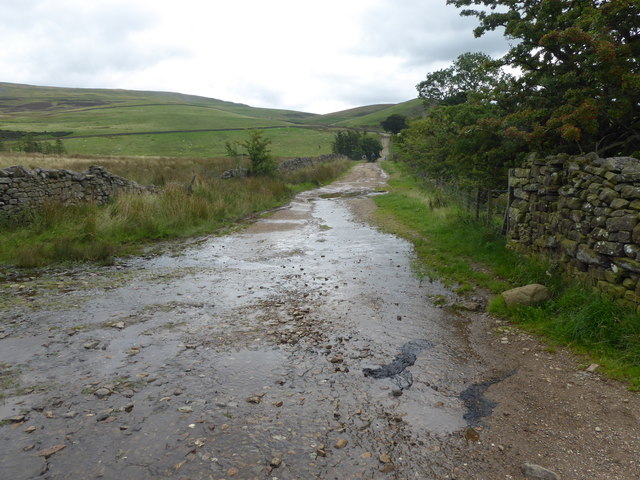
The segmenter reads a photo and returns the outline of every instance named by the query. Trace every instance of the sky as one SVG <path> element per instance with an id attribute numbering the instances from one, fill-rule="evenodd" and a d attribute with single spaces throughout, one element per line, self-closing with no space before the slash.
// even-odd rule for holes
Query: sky
<path id="1" fill-rule="evenodd" d="M 0 81 L 45 86 L 166 91 L 197 95 L 261 107 L 288 109 L 323 114 L 365 105 L 402 102 L 417 97 L 415 86 L 430 72 L 447 67 L 460 53 L 481 51 L 495 57 L 503 55 L 509 46 L 499 31 L 475 40 L 472 31 L 478 20 L 459 16 L 459 10 L 442 0 L 87 0 L 1 0 L 0 5 Z"/>

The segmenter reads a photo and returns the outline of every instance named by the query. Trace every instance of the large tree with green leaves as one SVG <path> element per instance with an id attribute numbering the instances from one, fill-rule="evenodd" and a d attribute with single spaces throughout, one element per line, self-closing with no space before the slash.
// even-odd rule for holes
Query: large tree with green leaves
<path id="1" fill-rule="evenodd" d="M 427 106 L 438 104 L 453 105 L 463 103 L 468 99 L 469 95 L 487 93 L 497 86 L 503 75 L 500 69 L 500 64 L 484 53 L 478 52 L 473 53 L 467 52 L 458 56 L 451 66 L 437 71 L 428 73 L 425 80 L 419 83 L 416 87 L 420 98 L 422 98 Z"/>
<path id="2" fill-rule="evenodd" d="M 505 134 L 525 140 L 531 148 L 546 152 L 565 151 L 571 153 L 594 151 L 604 155 L 629 154 L 640 149 L 640 1 L 634 0 L 447 0 L 448 4 L 463 8 L 461 15 L 478 17 L 479 25 L 474 31 L 476 37 L 503 27 L 506 37 L 514 42 L 503 62 L 518 70 L 521 74 L 513 80 L 500 100 L 510 113 L 502 120 Z"/>
<path id="3" fill-rule="evenodd" d="M 398 114 L 392 114 L 382 121 L 381 125 L 385 131 L 395 134 L 397 134 L 402 130 L 407 128 L 407 119 L 405 116 Z"/>

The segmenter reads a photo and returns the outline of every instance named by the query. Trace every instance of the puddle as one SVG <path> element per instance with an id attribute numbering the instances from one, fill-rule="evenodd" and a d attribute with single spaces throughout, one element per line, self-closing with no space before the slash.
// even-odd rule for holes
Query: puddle
<path id="1" fill-rule="evenodd" d="M 364 190 L 362 191 L 343 191 L 327 193 L 320 194 L 319 198 L 325 199 L 348 198 L 364 197 L 369 196 L 382 195 L 388 192 L 384 191 L 378 191 Z"/>

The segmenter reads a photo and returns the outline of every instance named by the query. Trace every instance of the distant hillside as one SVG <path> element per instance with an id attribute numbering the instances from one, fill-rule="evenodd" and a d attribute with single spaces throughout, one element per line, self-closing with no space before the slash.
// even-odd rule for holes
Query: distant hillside
<path id="1" fill-rule="evenodd" d="M 379 105 L 374 105 L 359 107 L 333 113 L 332 113 L 310 117 L 304 120 L 306 124 L 327 125 L 334 125 L 354 120 L 354 119 L 367 116 L 374 113 L 386 109 L 394 104 L 377 104 Z"/>
<path id="2" fill-rule="evenodd" d="M 397 114 L 405 116 L 408 118 L 415 118 L 421 116 L 424 112 L 424 108 L 422 100 L 418 99 L 414 99 L 398 104 L 384 104 L 365 106 L 313 117 L 305 120 L 305 123 L 319 125 L 326 125 L 334 127 L 364 128 L 368 129 L 381 130 L 380 123 L 389 116 L 393 114 Z"/>
<path id="3" fill-rule="evenodd" d="M 0 119 L 4 123 L 23 118 L 36 120 L 39 116 L 56 117 L 81 114 L 90 111 L 97 114 L 107 109 L 120 109 L 148 107 L 167 107 L 174 113 L 176 107 L 185 108 L 202 108 L 224 113 L 232 116 L 279 122 L 291 122 L 316 116 L 315 114 L 294 111 L 251 107 L 247 105 L 198 96 L 167 92 L 156 92 L 102 89 L 86 89 L 32 86 L 0 82 Z M 216 112 L 217 127 L 224 128 L 224 116 Z M 210 123 L 209 127 L 216 128 Z"/>
<path id="4" fill-rule="evenodd" d="M 4 140 L 10 150 L 20 136 L 32 131 L 37 141 L 52 138 L 61 138 L 68 152 L 74 154 L 170 156 L 224 156 L 226 142 L 241 140 L 245 135 L 242 130 L 250 128 L 263 128 L 272 140 L 274 155 L 281 156 L 311 155 L 330 152 L 334 128 L 341 127 L 379 129 L 380 121 L 392 113 L 410 112 L 412 101 L 396 105 L 389 104 L 366 106 L 326 115 L 286 110 L 261 108 L 210 98 L 176 93 L 101 89 L 85 89 L 33 86 L 0 82 L 0 140 Z"/>

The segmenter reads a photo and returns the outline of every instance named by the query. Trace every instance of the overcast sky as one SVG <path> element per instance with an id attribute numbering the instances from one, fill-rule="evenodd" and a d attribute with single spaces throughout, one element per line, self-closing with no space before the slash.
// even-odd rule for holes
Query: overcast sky
<path id="1" fill-rule="evenodd" d="M 0 5 L 0 81 L 46 86 L 112 88 L 167 91 L 198 95 L 263 107 L 281 108 L 318 113 L 327 113 L 369 104 L 401 102 L 416 97 L 415 86 L 428 72 L 447 67 L 460 53 L 481 51 L 495 57 L 504 54 L 508 45 L 499 32 L 476 40 L 472 34 L 476 19 L 459 17 L 459 11 L 442 0 L 41 0 L 1 0 Z"/>

